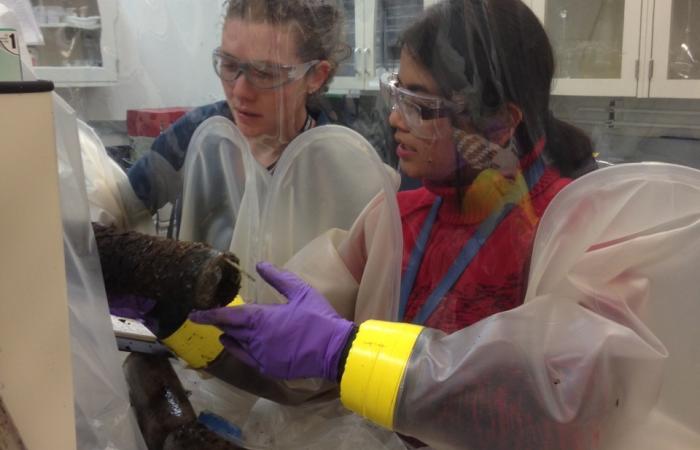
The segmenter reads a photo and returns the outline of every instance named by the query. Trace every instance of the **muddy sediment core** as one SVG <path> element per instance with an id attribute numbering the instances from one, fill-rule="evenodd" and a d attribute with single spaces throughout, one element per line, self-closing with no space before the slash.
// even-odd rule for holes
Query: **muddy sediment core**
<path id="1" fill-rule="evenodd" d="M 196 422 L 191 424 L 180 427 L 169 434 L 164 443 L 163 450 L 190 450 L 195 449 L 218 450 L 232 450 L 243 449 L 245 448 L 234 444 L 222 438 L 200 423 Z"/>
<path id="2" fill-rule="evenodd" d="M 182 386 L 167 357 L 135 353 L 131 353 L 124 361 L 123 368 L 129 389 L 131 404 L 135 411 L 139 427 L 149 450 L 162 449 L 167 436 L 179 427 L 190 424 L 196 421 L 196 416 L 193 408 L 190 403 L 186 392 Z"/>
<path id="3" fill-rule="evenodd" d="M 150 298 L 158 302 L 154 314 L 158 317 L 165 336 L 179 326 L 192 309 L 210 309 L 226 305 L 238 294 L 241 282 L 241 274 L 238 268 L 238 258 L 230 252 L 221 252 L 204 244 L 162 238 L 131 231 L 123 231 L 93 223 L 94 230 L 106 289 L 109 295 L 130 295 Z"/>
<path id="4" fill-rule="evenodd" d="M 123 369 L 129 389 L 130 401 L 135 412 L 139 427 L 149 450 L 190 450 L 197 449 L 220 450 L 233 450 L 242 448 L 224 439 L 197 421 L 196 414 L 183 387 L 168 358 L 164 356 L 132 353 L 123 362 Z"/>

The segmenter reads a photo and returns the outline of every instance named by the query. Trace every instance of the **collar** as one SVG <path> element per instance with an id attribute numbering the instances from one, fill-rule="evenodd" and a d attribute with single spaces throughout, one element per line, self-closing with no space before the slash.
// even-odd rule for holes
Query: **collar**
<path id="1" fill-rule="evenodd" d="M 436 185 L 424 179 L 424 187 L 433 194 L 443 198 L 443 203 L 438 214 L 439 220 L 444 222 L 469 225 L 477 224 L 483 221 L 497 208 L 501 207 L 504 197 L 513 189 L 527 189 L 523 174 L 542 154 L 545 143 L 544 139 L 540 139 L 532 150 L 520 159 L 520 169 L 514 178 L 507 178 L 497 170 L 489 169 L 482 171 L 477 177 L 466 189 L 460 203 L 457 189 L 452 186 Z M 536 191 L 533 189 L 530 194 Z"/>
<path id="2" fill-rule="evenodd" d="M 299 131 L 299 135 L 300 134 L 310 129 L 313 128 L 317 125 L 317 121 L 307 112 L 307 115 L 303 125 Z M 277 164 L 279 160 L 279 156 L 273 163 L 265 169 L 271 174 L 273 174 Z"/>

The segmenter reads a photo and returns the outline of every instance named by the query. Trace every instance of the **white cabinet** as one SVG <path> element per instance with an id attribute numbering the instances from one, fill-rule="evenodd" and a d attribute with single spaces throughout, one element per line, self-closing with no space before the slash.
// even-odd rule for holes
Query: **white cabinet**
<path id="1" fill-rule="evenodd" d="M 632 97 L 667 97 L 700 98 L 700 63 L 695 55 L 700 53 L 700 0 L 530 0 L 530 5 L 545 26 L 555 53 L 556 66 L 554 94 L 569 95 Z"/>
<path id="2" fill-rule="evenodd" d="M 424 8 L 439 0 L 343 0 L 345 12 L 347 42 L 352 51 L 352 56 L 341 65 L 330 88 L 331 92 L 346 93 L 350 91 L 377 90 L 379 86 L 378 79 L 382 72 L 398 69 L 398 50 L 395 45 L 400 32 L 417 18 Z"/>
<path id="3" fill-rule="evenodd" d="M 636 96 L 638 92 L 638 63 L 640 55 L 640 26 L 642 15 L 642 0 L 532 0 L 532 8 L 544 24 L 551 41 L 555 56 L 556 69 L 554 87 L 554 94 L 598 96 Z"/>
<path id="4" fill-rule="evenodd" d="M 362 2 L 360 1 L 356 2 L 352 0 L 343 0 L 345 19 L 345 28 L 346 42 L 350 49 L 351 54 L 349 58 L 341 63 L 335 75 L 335 77 L 330 87 L 330 91 L 345 91 L 351 89 L 359 89 L 363 87 L 364 75 L 362 71 L 362 63 L 363 59 L 361 54 L 364 41 L 364 26 Z"/>
<path id="5" fill-rule="evenodd" d="M 37 76 L 42 79 L 52 80 L 58 87 L 73 86 L 102 86 L 114 83 L 117 79 L 117 52 L 114 29 L 116 18 L 116 0 L 31 0 L 33 10 L 43 34 L 45 43 L 40 46 L 30 46 L 30 51 Z"/>
<path id="6" fill-rule="evenodd" d="M 651 66 L 649 95 L 653 97 L 688 98 L 700 98 L 700 0 L 656 0 L 653 14 L 653 42 L 651 48 Z"/>

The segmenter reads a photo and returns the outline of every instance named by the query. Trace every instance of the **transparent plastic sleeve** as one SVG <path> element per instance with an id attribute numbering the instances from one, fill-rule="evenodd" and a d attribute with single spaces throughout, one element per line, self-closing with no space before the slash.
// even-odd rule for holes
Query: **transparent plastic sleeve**
<path id="1" fill-rule="evenodd" d="M 451 335 L 428 329 L 419 338 L 406 369 L 395 420 L 396 430 L 416 437 L 437 448 L 500 449 L 557 449 L 696 448 L 699 442 L 697 394 L 698 358 L 694 347 L 699 335 L 694 323 L 700 313 L 694 294 L 699 286 L 695 272 L 700 253 L 700 172 L 683 167 L 659 164 L 633 164 L 608 168 L 588 175 L 568 186 L 556 197 L 542 219 L 535 243 L 528 294 L 523 306 L 490 317 Z"/>
<path id="2" fill-rule="evenodd" d="M 77 439 L 79 448 L 102 449 L 146 449 L 131 410 L 127 391 L 109 315 L 99 259 L 93 235 L 80 150 L 78 127 L 73 110 L 59 97 L 55 96 L 54 109 L 59 172 L 61 205 L 64 233 L 64 246 L 70 317 L 71 346 L 74 383 Z"/>
<path id="3" fill-rule="evenodd" d="M 90 209 L 90 220 L 106 225 L 113 225 L 122 229 L 131 229 L 150 234 L 154 234 L 154 226 L 149 212 L 135 194 L 126 174 L 108 154 L 100 138 L 90 126 L 78 119 L 77 127 L 84 170 L 84 177 Z"/>
<path id="4" fill-rule="evenodd" d="M 335 299 L 334 307 L 348 318 L 370 315 L 369 308 L 389 309 L 382 316 L 392 315 L 392 302 L 380 302 L 372 307 L 373 299 L 397 297 L 401 251 L 399 216 L 395 198 L 397 181 L 393 171 L 383 164 L 368 142 L 358 134 L 346 128 L 331 125 L 319 126 L 303 133 L 288 145 L 272 173 L 266 170 L 253 157 L 248 143 L 234 124 L 222 117 L 212 117 L 202 123 L 193 135 L 183 168 L 184 180 L 181 239 L 203 240 L 221 248 L 230 249 L 241 259 L 243 267 L 252 274 L 256 262 L 265 260 L 284 265 L 312 279 L 312 283 Z M 309 410 L 321 415 L 339 411 L 334 384 L 312 379 L 306 380 L 277 381 L 263 376 L 229 355 L 223 354 L 207 368 L 208 372 L 240 388 L 283 404 L 299 404 L 311 400 L 316 407 L 286 407 L 260 400 L 267 410 L 273 406 L 280 409 L 268 419 L 285 418 L 283 432 L 276 427 L 265 437 L 288 449 L 302 444 L 289 436 L 289 430 L 305 426 Z M 357 426 L 359 440 L 376 439 L 370 434 L 360 439 L 365 421 L 349 416 L 347 412 L 325 427 L 319 426 L 315 439 L 327 443 L 325 435 L 337 426 L 347 430 Z M 259 280 L 259 285 L 249 285 L 242 295 L 246 301 L 277 301 L 278 295 Z M 350 268 L 346 246 L 354 249 L 366 257 Z M 273 424 L 257 416 L 254 427 L 267 427 Z M 364 268 L 368 262 L 375 268 L 372 274 Z M 327 278 L 321 277 L 317 271 L 321 266 Z M 332 401 L 319 401 L 323 394 Z"/>

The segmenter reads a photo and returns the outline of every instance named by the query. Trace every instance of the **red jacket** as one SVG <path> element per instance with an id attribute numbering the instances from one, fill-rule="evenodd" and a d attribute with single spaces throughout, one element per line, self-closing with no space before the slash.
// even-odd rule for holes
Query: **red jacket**
<path id="1" fill-rule="evenodd" d="M 523 206 L 514 208 L 498 225 L 479 252 L 424 325 L 450 333 L 461 329 L 493 314 L 513 308 L 522 304 L 527 286 L 528 266 L 537 225 L 546 208 L 555 195 L 572 180 L 562 177 L 555 168 L 548 166 L 540 179 L 531 190 Z M 427 186 L 411 191 L 403 191 L 398 194 L 398 202 L 401 215 L 404 243 L 402 269 L 404 273 L 419 233 L 437 195 L 444 199 L 433 226 L 417 277 L 409 297 L 405 315 L 402 320 L 411 322 L 427 298 L 443 277 L 479 224 L 494 209 L 493 203 L 484 198 L 483 192 L 477 192 L 473 185 L 466 190 L 461 209 L 455 188 Z M 538 158 L 542 145 L 524 158 L 520 161 L 524 172 Z"/>

